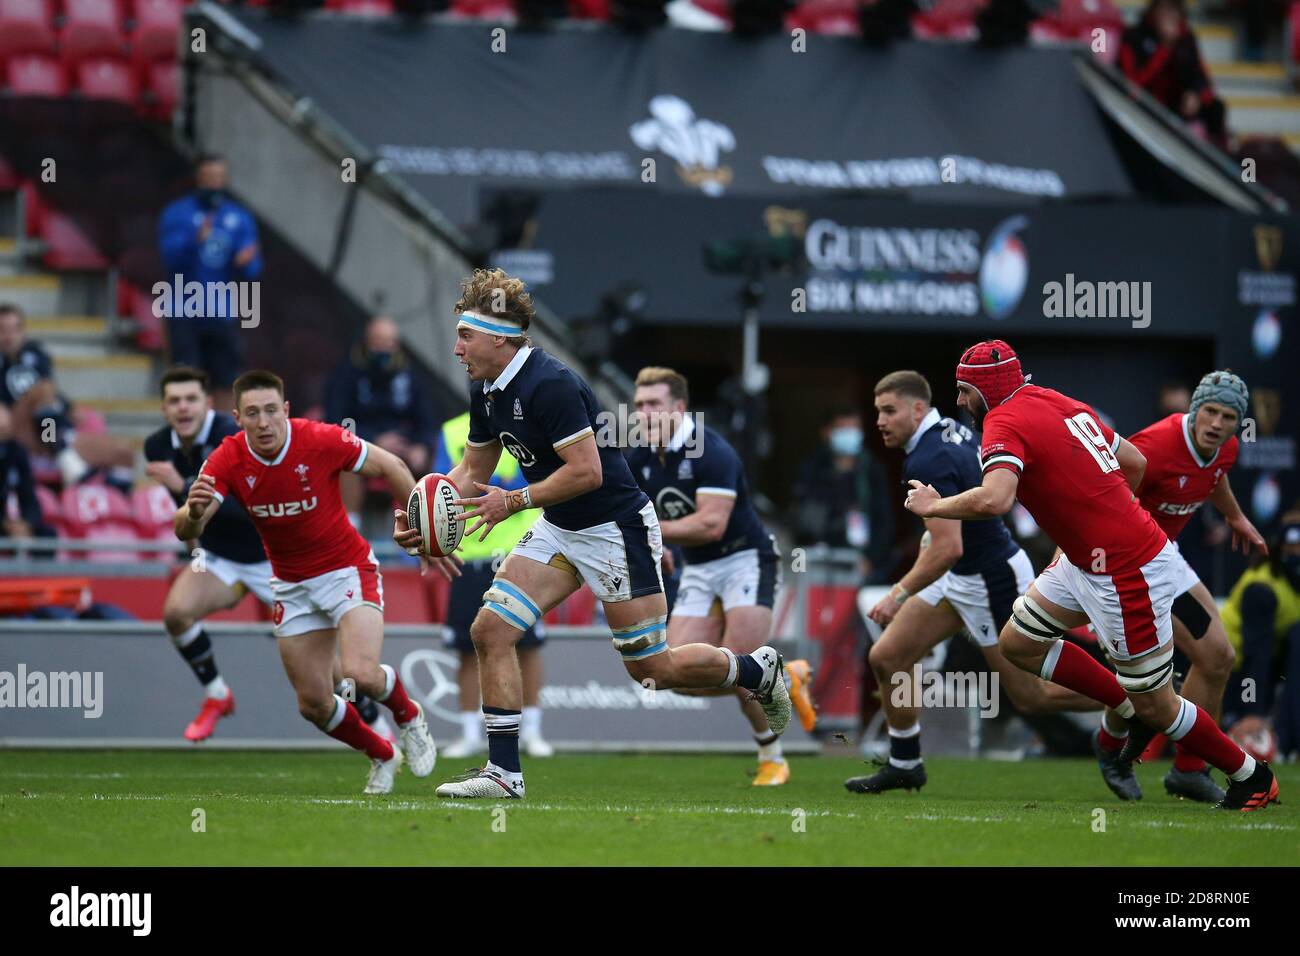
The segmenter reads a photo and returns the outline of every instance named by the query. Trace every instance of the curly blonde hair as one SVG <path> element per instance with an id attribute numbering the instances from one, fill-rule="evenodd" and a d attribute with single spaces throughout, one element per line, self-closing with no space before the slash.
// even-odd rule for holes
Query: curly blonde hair
<path id="1" fill-rule="evenodd" d="M 526 333 L 535 315 L 533 301 L 523 281 L 499 269 L 477 269 L 461 282 L 461 296 L 454 309 L 457 315 L 467 311 L 486 316 L 502 316 L 518 322 Z M 526 334 L 523 340 L 528 341 Z"/>

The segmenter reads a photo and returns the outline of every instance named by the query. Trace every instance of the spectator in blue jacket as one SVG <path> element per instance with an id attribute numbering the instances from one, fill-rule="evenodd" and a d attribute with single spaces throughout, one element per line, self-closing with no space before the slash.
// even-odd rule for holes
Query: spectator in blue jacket
<path id="1" fill-rule="evenodd" d="M 196 189 L 165 207 L 159 222 L 159 243 L 169 285 L 197 282 L 208 288 L 213 284 L 256 281 L 261 276 L 263 263 L 255 219 L 227 190 L 228 169 L 223 157 L 205 153 L 196 163 Z M 197 366 L 210 373 L 215 403 L 222 408 L 230 407 L 229 386 L 243 369 L 238 337 L 241 317 L 226 295 L 205 296 L 204 315 L 185 315 L 184 300 L 171 302 L 168 324 L 172 363 Z"/>
<path id="2" fill-rule="evenodd" d="M 429 473 L 443 415 L 428 392 L 418 370 L 401 345 L 399 326 L 390 318 L 380 316 L 368 321 L 362 341 L 354 346 L 348 358 L 333 373 L 326 387 L 325 420 L 354 430 L 357 435 L 402 458 L 417 478 Z M 347 480 L 342 487 L 345 505 L 351 514 L 359 513 L 364 495 L 363 482 Z"/>

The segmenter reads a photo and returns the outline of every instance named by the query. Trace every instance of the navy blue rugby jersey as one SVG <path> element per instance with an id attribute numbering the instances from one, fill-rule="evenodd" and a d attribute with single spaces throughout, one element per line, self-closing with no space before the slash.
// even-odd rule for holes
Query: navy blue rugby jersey
<path id="1" fill-rule="evenodd" d="M 557 451 L 598 431 L 599 408 L 590 387 L 569 368 L 539 348 L 523 346 L 494 382 L 471 382 L 469 446 L 482 446 L 497 440 L 517 460 L 528 483 L 542 482 L 564 464 Z M 603 479 L 601 487 L 566 501 L 543 508 L 545 519 L 562 529 L 576 531 L 605 523 L 631 520 L 649 501 L 637 485 L 619 448 L 599 447 Z"/>
<path id="2" fill-rule="evenodd" d="M 665 449 L 638 447 L 627 451 L 628 463 L 637 482 L 650 497 L 661 520 L 679 519 L 697 510 L 696 495 L 700 493 L 724 495 L 734 498 L 734 505 L 724 534 L 719 541 L 697 546 L 681 546 L 686 562 L 693 564 L 707 562 L 750 548 L 775 553 L 774 543 L 755 512 L 740 458 L 731 446 L 715 430 L 705 427 L 694 443 L 689 441 L 696 425 L 689 414 Z M 692 443 L 700 450 L 698 457 L 690 457 Z"/>
<path id="3" fill-rule="evenodd" d="M 915 479 L 932 486 L 945 498 L 983 484 L 979 453 L 980 443 L 969 428 L 939 414 L 932 408 L 905 447 L 906 456 L 903 469 L 903 482 Z M 962 521 L 963 555 L 950 570 L 958 574 L 977 574 L 1009 559 L 1018 549 L 1002 518 Z"/>
<path id="4" fill-rule="evenodd" d="M 171 427 L 165 425 L 146 438 L 144 450 L 146 461 L 170 461 L 186 483 L 180 492 L 171 494 L 178 507 L 184 504 L 190 487 L 208 456 L 230 435 L 240 434 L 241 430 L 231 415 L 209 410 L 188 454 L 183 448 L 179 438 Z M 231 495 L 226 497 L 200 537 L 200 546 L 207 552 L 237 563 L 258 563 L 267 560 L 259 534 L 246 511 Z"/>

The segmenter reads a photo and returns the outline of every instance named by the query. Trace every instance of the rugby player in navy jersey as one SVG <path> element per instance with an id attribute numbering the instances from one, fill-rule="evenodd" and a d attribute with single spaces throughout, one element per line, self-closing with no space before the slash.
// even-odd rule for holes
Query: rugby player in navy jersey
<path id="1" fill-rule="evenodd" d="M 776 592 L 781 582 L 780 558 L 773 538 L 756 515 L 739 456 L 718 433 L 706 427 L 687 411 L 688 383 L 684 376 L 670 368 L 646 367 L 636 377 L 635 407 L 640 439 L 626 454 L 633 476 L 654 504 L 664 543 L 681 546 L 685 565 L 667 629 L 669 647 L 701 642 L 723 647 L 740 654 L 752 652 L 769 640 Z M 757 786 L 782 785 L 791 775 L 776 733 L 749 692 L 712 688 L 679 691 L 693 696 L 737 695 L 758 747 L 759 766 L 753 782 Z M 807 730 L 816 724 L 808 692 L 810 669 L 806 661 L 790 661 L 785 667 L 791 678 L 790 695 Z"/>
<path id="2" fill-rule="evenodd" d="M 890 757 L 876 774 L 848 779 L 845 785 L 852 792 L 877 793 L 892 789 L 919 789 L 928 781 L 921 756 L 919 708 L 895 704 L 893 692 L 902 674 L 910 683 L 913 667 L 942 641 L 965 630 L 977 644 L 1016 708 L 1022 713 L 1037 714 L 1066 710 L 1090 711 L 1100 709 L 1096 701 L 1032 675 L 1007 661 L 998 648 L 998 634 L 1011 615 L 1013 602 L 1029 588 L 1034 576 L 1030 560 L 1011 538 L 1002 520 L 978 521 L 932 518 L 925 520 L 930 544 L 921 550 L 914 565 L 868 615 L 885 630 L 869 651 L 869 661 L 878 683 L 890 741 Z M 877 421 L 885 446 L 905 452 L 904 481 L 915 479 L 951 496 L 982 483 L 978 444 L 970 430 L 932 408 L 930 384 L 916 371 L 895 371 L 881 379 L 874 389 Z"/>
<path id="3" fill-rule="evenodd" d="M 631 678 L 653 689 L 743 687 L 756 696 L 773 731 L 780 733 L 789 721 L 791 705 L 780 655 L 769 646 L 744 655 L 703 643 L 669 647 L 666 632 L 667 611 L 661 576 L 662 540 L 653 505 L 637 485 L 618 446 L 596 437 L 607 432 L 591 388 L 570 369 L 528 341 L 527 332 L 535 311 L 523 282 L 499 270 L 478 270 L 463 282 L 457 317 L 456 355 L 469 375 L 470 427 L 464 458 L 448 476 L 463 496 L 456 501 L 474 510 L 458 517 L 469 522 L 466 534 L 488 535 L 496 522 L 519 510 L 541 508 L 542 514 L 502 563 L 470 630 L 478 658 L 489 755 L 487 764 L 437 788 L 438 796 L 469 798 L 524 797 L 525 789 L 518 748 L 523 689 L 515 646 L 524 632 L 585 582 L 602 603 L 615 645 Z M 487 484 L 504 449 L 517 459 L 529 485 L 509 491 Z M 394 540 L 408 549 L 422 546 L 418 530 L 408 529 L 404 511 L 396 511 Z"/>

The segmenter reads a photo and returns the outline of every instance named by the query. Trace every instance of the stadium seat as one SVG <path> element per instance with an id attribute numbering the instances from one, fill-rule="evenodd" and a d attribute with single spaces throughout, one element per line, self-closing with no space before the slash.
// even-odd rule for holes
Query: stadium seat
<path id="1" fill-rule="evenodd" d="M 511 0 L 453 0 L 449 12 L 451 16 L 463 18 L 505 22 L 513 22 L 516 18 L 515 8 Z"/>
<path id="2" fill-rule="evenodd" d="M 1295 64 L 1300 63 L 1300 3 L 1292 2 L 1288 8 L 1286 20 L 1286 26 L 1289 38 L 1289 45 L 1288 54 L 1290 63 Z"/>
<path id="3" fill-rule="evenodd" d="M 42 54 L 23 54 L 10 57 L 5 65 L 6 85 L 13 96 L 46 97 L 62 97 L 67 95 L 69 89 L 67 76 L 63 66 L 55 57 Z"/>
<path id="4" fill-rule="evenodd" d="M 123 56 L 127 51 L 128 45 L 123 26 L 122 10 L 117 0 L 64 0 L 65 19 L 59 34 L 60 53 L 66 63 L 73 65 L 88 57 L 101 56 Z"/>
<path id="5" fill-rule="evenodd" d="M 135 321 L 135 342 L 138 347 L 148 352 L 160 352 L 165 344 L 163 320 L 155 314 L 152 305 L 152 299 L 127 280 L 121 279 L 118 284 L 118 300 L 117 307 L 118 315 Z"/>
<path id="6" fill-rule="evenodd" d="M 39 234 L 41 217 L 44 207 L 42 202 L 33 184 L 29 181 L 23 181 L 19 187 L 19 191 L 23 198 L 24 210 L 24 221 L 21 225 L 22 233 L 25 238 L 36 238 Z"/>
<path id="7" fill-rule="evenodd" d="M 47 246 L 41 261 L 51 269 L 97 271 L 107 269 L 111 264 L 109 260 L 70 216 L 45 206 L 41 211 L 39 218 L 39 236 Z"/>
<path id="8" fill-rule="evenodd" d="M 1111 0 L 1061 0 L 1057 10 L 1034 21 L 1030 27 L 1030 35 L 1033 40 L 1064 41 L 1076 41 L 1091 45 L 1095 28 L 1106 31 L 1106 41 L 1104 49 L 1096 55 L 1109 62 L 1117 59 L 1122 34 L 1125 27 L 1123 16 Z"/>
<path id="9" fill-rule="evenodd" d="M 731 4 L 731 0 L 691 0 L 692 4 L 704 11 L 729 23 L 732 21 Z"/>
<path id="10" fill-rule="evenodd" d="M 801 28 L 809 32 L 828 35 L 849 36 L 860 35 L 859 6 L 858 0 L 807 0 L 794 9 L 787 18 L 787 29 Z"/>
<path id="11" fill-rule="evenodd" d="M 553 625 L 582 626 L 591 626 L 595 620 L 595 595 L 585 584 L 545 615 L 543 619 L 544 623 Z"/>
<path id="12" fill-rule="evenodd" d="M 172 521 L 176 511 L 176 506 L 169 492 L 161 485 L 151 483 L 134 489 L 131 500 L 133 513 L 139 537 L 146 540 L 175 541 Z"/>
<path id="13" fill-rule="evenodd" d="M 609 0 L 570 0 L 569 5 L 570 18 L 580 20 L 609 21 L 610 17 Z"/>
<path id="14" fill-rule="evenodd" d="M 325 9 L 352 15 L 365 16 L 391 16 L 396 12 L 391 0 L 326 0 Z"/>
<path id="15" fill-rule="evenodd" d="M 184 8 L 180 0 L 134 0 L 133 11 L 135 26 L 131 34 L 131 52 L 133 61 L 140 66 L 159 60 L 172 61 L 176 59 L 178 40 Z"/>
<path id="16" fill-rule="evenodd" d="M 913 32 L 916 37 L 924 39 L 975 39 L 978 33 L 975 23 L 976 17 L 988 0 L 938 0 L 933 6 L 916 14 L 912 19 Z"/>
<path id="17" fill-rule="evenodd" d="M 16 54 L 30 53 L 53 54 L 56 49 L 56 35 L 51 25 L 53 20 L 53 0 L 0 0 L 0 60 Z"/>
<path id="18" fill-rule="evenodd" d="M 121 102 L 134 105 L 138 95 L 138 87 L 135 76 L 129 64 L 122 58 L 93 57 L 81 61 L 75 65 L 76 85 L 80 93 L 88 98 Z"/>
<path id="19" fill-rule="evenodd" d="M 41 508 L 42 520 L 59 530 L 60 534 L 64 534 L 65 523 L 57 494 L 44 485 L 36 485 L 35 490 L 36 496 Z"/>
<path id="20" fill-rule="evenodd" d="M 172 115 L 179 99 L 180 69 L 177 63 L 170 61 L 158 61 L 148 65 L 145 72 L 145 85 L 141 100 L 138 105 L 143 113 L 151 118 L 165 121 Z"/>
<path id="21" fill-rule="evenodd" d="M 137 540 L 136 523 L 130 501 L 122 493 L 107 485 L 88 483 L 65 489 L 61 500 L 63 512 L 71 537 L 78 540 L 97 541 Z M 85 560 L 103 563 L 135 563 L 141 561 L 141 553 L 133 551 L 93 551 L 85 553 Z"/>

